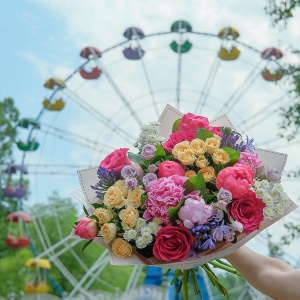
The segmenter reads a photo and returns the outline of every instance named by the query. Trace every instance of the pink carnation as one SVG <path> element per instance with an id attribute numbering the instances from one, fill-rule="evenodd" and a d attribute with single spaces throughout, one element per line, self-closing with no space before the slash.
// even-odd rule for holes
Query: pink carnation
<path id="1" fill-rule="evenodd" d="M 178 215 L 179 218 L 183 221 L 183 225 L 187 228 L 190 229 L 194 227 L 196 225 L 200 225 L 204 224 L 212 217 L 213 211 L 213 207 L 209 205 L 207 205 L 201 197 L 199 200 L 193 200 L 195 199 L 188 198 L 180 209 Z"/>
<path id="2" fill-rule="evenodd" d="M 242 196 L 249 191 L 254 182 L 254 174 L 248 165 L 239 164 L 235 164 L 234 166 L 223 169 L 218 173 L 216 180 L 216 186 L 219 190 L 223 188 L 231 192 L 233 198 L 238 198 Z"/>
<path id="3" fill-rule="evenodd" d="M 171 224 L 168 213 L 168 208 L 177 206 L 180 201 L 184 195 L 184 189 L 182 186 L 185 177 L 181 177 L 177 175 L 167 177 L 163 177 L 155 181 L 150 182 L 146 187 L 146 191 L 148 197 L 145 202 L 146 209 L 142 217 L 148 220 L 156 217 L 161 218 L 164 224 L 170 225 Z"/>
<path id="4" fill-rule="evenodd" d="M 258 154 L 255 155 L 247 152 L 241 152 L 240 155 L 240 157 L 238 161 L 239 164 L 248 165 L 254 173 L 255 175 L 257 170 L 257 169 L 260 165 L 262 162 L 262 161 L 258 159 Z"/>

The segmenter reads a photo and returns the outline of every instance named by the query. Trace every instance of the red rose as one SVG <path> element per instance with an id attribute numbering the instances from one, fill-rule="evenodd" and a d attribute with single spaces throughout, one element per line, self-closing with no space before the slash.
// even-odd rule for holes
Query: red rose
<path id="1" fill-rule="evenodd" d="M 154 256 L 159 260 L 166 261 L 171 261 L 178 262 L 182 261 L 186 259 L 193 245 L 194 241 L 193 237 L 189 230 L 183 226 L 165 226 L 159 230 L 156 236 L 153 251 Z"/>
<path id="2" fill-rule="evenodd" d="M 121 148 L 119 149 L 114 151 L 108 155 L 107 154 L 106 158 L 101 161 L 100 166 L 110 171 L 118 172 L 121 171 L 124 166 L 132 164 L 130 160 L 127 155 L 129 148 Z"/>
<path id="3" fill-rule="evenodd" d="M 205 127 L 209 126 L 209 121 L 206 117 L 194 115 L 193 113 L 187 113 L 185 114 L 184 114 L 178 125 L 178 129 L 181 130 L 195 130 L 195 131 L 200 128 L 207 128 Z"/>
<path id="4" fill-rule="evenodd" d="M 165 161 L 161 163 L 158 168 L 158 176 L 159 178 L 164 177 L 168 177 L 174 175 L 185 176 L 185 171 L 182 165 L 177 162 L 173 161 Z"/>
<path id="5" fill-rule="evenodd" d="M 187 130 L 185 131 L 177 131 L 173 133 L 170 135 L 168 140 L 163 144 L 163 148 L 170 153 L 172 153 L 172 151 L 175 145 L 180 142 L 185 141 L 191 142 L 195 137 L 196 133 L 194 130 Z"/>
<path id="6" fill-rule="evenodd" d="M 265 208 L 265 204 L 261 199 L 257 198 L 255 192 L 249 190 L 248 192 L 238 199 L 234 199 L 231 203 L 227 205 L 227 208 L 229 215 L 242 224 L 244 229 L 244 233 L 248 234 L 259 228 L 259 226 L 264 219 L 263 214 L 263 209 Z"/>

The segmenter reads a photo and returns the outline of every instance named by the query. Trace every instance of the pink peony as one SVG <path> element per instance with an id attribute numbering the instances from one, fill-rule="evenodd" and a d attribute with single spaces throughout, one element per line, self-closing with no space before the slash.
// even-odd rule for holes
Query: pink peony
<path id="1" fill-rule="evenodd" d="M 242 196 L 249 191 L 254 182 L 254 174 L 248 165 L 239 164 L 235 164 L 234 166 L 223 169 L 218 173 L 216 180 L 216 186 L 219 190 L 223 188 L 231 192 L 233 198 L 238 198 Z"/>
<path id="2" fill-rule="evenodd" d="M 255 175 L 257 171 L 257 169 L 260 165 L 262 161 L 258 159 L 258 154 L 255 155 L 247 152 L 241 152 L 240 155 L 240 157 L 237 163 L 239 164 L 248 165 L 254 173 Z"/>
<path id="3" fill-rule="evenodd" d="M 232 217 L 237 221 L 241 223 L 243 227 L 243 233 L 248 234 L 259 228 L 259 226 L 264 219 L 263 212 L 265 205 L 263 201 L 257 197 L 255 192 L 250 190 L 240 198 L 234 200 L 234 201 L 227 205 L 228 214 Z"/>
<path id="4" fill-rule="evenodd" d="M 182 226 L 167 226 L 160 229 L 155 237 L 155 241 L 153 249 L 153 255 L 158 259 L 162 261 L 167 261 L 178 262 L 182 261 L 186 259 L 193 245 L 194 241 L 193 237 L 189 230 Z"/>
<path id="5" fill-rule="evenodd" d="M 212 217 L 213 211 L 213 207 L 209 205 L 207 205 L 201 197 L 200 200 L 196 200 L 189 198 L 188 198 L 180 209 L 178 213 L 178 217 L 183 221 L 183 225 L 187 228 L 190 229 L 194 227 L 196 225 L 200 225 L 204 224 Z"/>
<path id="6" fill-rule="evenodd" d="M 75 228 L 75 234 L 79 236 L 80 238 L 88 240 L 95 238 L 98 232 L 98 227 L 96 222 L 94 219 L 90 219 L 90 218 L 85 217 L 79 221 Z"/>
<path id="7" fill-rule="evenodd" d="M 200 128 L 207 128 L 205 127 L 209 126 L 209 121 L 206 117 L 194 115 L 193 113 L 187 113 L 185 114 L 184 114 L 180 121 L 178 125 L 178 130 L 184 131 L 187 130 L 193 130 L 195 131 Z"/>
<path id="8" fill-rule="evenodd" d="M 162 177 L 156 181 L 152 181 L 146 186 L 147 198 L 145 202 L 146 209 L 143 216 L 147 221 L 156 217 L 160 218 L 165 224 L 169 225 L 171 224 L 168 213 L 168 208 L 177 206 L 180 201 L 184 195 L 184 189 L 182 186 L 184 180 L 180 178 L 186 178 L 175 175 L 170 177 Z"/>
<path id="9" fill-rule="evenodd" d="M 100 166 L 108 170 L 108 171 L 112 171 L 117 172 L 121 171 L 124 166 L 132 164 L 130 160 L 127 155 L 129 148 L 121 148 L 114 151 L 108 155 L 101 161 Z"/>
<path id="10" fill-rule="evenodd" d="M 196 132 L 193 130 L 188 130 L 184 131 L 177 131 L 173 133 L 170 135 L 168 140 L 163 144 L 163 148 L 170 153 L 172 153 L 172 151 L 175 145 L 180 142 L 185 141 L 191 142 L 195 137 L 196 136 Z"/>
<path id="11" fill-rule="evenodd" d="M 219 136 L 222 137 L 222 132 L 221 134 L 220 129 L 221 127 L 212 126 L 208 126 L 204 128 L 210 131 L 214 134 Z"/>
<path id="12" fill-rule="evenodd" d="M 158 168 L 158 177 L 168 177 L 176 174 L 180 176 L 184 176 L 185 175 L 185 171 L 183 167 L 180 163 L 173 161 L 165 161 L 161 163 Z"/>

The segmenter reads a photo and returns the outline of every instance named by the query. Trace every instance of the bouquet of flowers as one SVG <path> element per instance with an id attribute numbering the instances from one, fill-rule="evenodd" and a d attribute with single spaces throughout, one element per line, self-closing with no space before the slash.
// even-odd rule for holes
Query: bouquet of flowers
<path id="1" fill-rule="evenodd" d="M 231 266 L 218 258 L 230 253 L 252 238 L 260 231 L 297 207 L 288 197 L 280 183 L 281 172 L 287 159 L 285 154 L 256 149 L 251 138 L 243 139 L 224 115 L 211 123 L 206 117 L 187 113 L 183 115 L 174 108 L 167 106 L 159 121 L 144 125 L 136 142 L 137 153 L 129 152 L 128 148 L 117 149 L 102 160 L 99 167 L 79 171 L 81 186 L 89 207 L 84 208 L 84 213 L 75 224 L 72 234 L 87 240 L 86 247 L 92 240 L 97 241 L 109 249 L 111 263 L 124 265 L 137 264 L 154 265 L 176 269 L 173 283 L 180 279 L 187 299 L 187 284 L 191 279 L 196 294 L 201 294 L 196 278 L 199 266 L 203 268 L 212 282 L 224 296 L 227 292 L 209 266 L 218 267 L 233 273 L 237 273 Z"/>

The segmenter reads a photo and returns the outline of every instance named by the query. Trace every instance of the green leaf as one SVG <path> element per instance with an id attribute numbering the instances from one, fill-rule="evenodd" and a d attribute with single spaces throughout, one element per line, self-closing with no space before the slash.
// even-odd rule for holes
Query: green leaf
<path id="1" fill-rule="evenodd" d="M 170 281 L 170 286 L 173 286 L 177 280 L 179 276 L 182 272 L 180 269 L 176 269 L 174 273 L 174 276 L 171 282 Z"/>
<path id="2" fill-rule="evenodd" d="M 185 188 L 184 194 L 186 195 L 194 191 L 199 190 L 201 193 L 201 195 L 205 195 L 206 189 L 206 184 L 203 176 L 202 173 L 199 172 L 196 176 L 192 177 L 185 181 L 184 185 L 183 183 L 184 190 Z"/>
<path id="3" fill-rule="evenodd" d="M 240 156 L 240 152 L 233 149 L 229 147 L 224 147 L 222 148 L 229 156 L 230 160 L 228 164 L 226 165 L 233 165 L 239 160 Z"/>
<path id="4" fill-rule="evenodd" d="M 86 208 L 84 207 L 86 206 L 83 206 L 83 210 L 86 216 L 89 216 L 89 214 Z"/>
<path id="5" fill-rule="evenodd" d="M 172 131 L 172 133 L 176 131 L 178 131 L 178 125 L 181 120 L 181 118 L 176 120 L 175 120 L 173 124 Z"/>
<path id="6" fill-rule="evenodd" d="M 159 145 L 155 145 L 156 149 L 155 153 L 155 157 L 165 157 L 167 155 L 166 152 L 162 146 L 163 145 L 157 144 Z"/>
<path id="7" fill-rule="evenodd" d="M 145 161 L 141 154 L 137 154 L 130 152 L 128 152 L 128 156 L 131 161 L 143 166 L 145 165 Z"/>
<path id="8" fill-rule="evenodd" d="M 93 203 L 91 204 L 95 209 L 100 208 L 105 208 L 105 205 L 102 203 Z"/>
<path id="9" fill-rule="evenodd" d="M 179 203 L 176 207 L 169 207 L 168 211 L 169 217 L 169 218 L 172 223 L 176 221 L 178 217 L 178 213 L 180 209 L 183 205 L 185 201 L 185 199 L 181 199 Z"/>
<path id="10" fill-rule="evenodd" d="M 95 215 L 91 215 L 90 218 L 96 220 L 97 222 L 98 224 L 99 222 L 99 218 Z"/>
<path id="11" fill-rule="evenodd" d="M 82 252 L 90 245 L 93 240 L 92 238 L 91 240 L 89 240 L 84 244 L 82 248 Z"/>
<path id="12" fill-rule="evenodd" d="M 196 133 L 196 138 L 200 139 L 204 141 L 206 141 L 207 138 L 213 137 L 213 133 L 206 129 L 202 128 L 201 128 L 197 130 Z"/>

